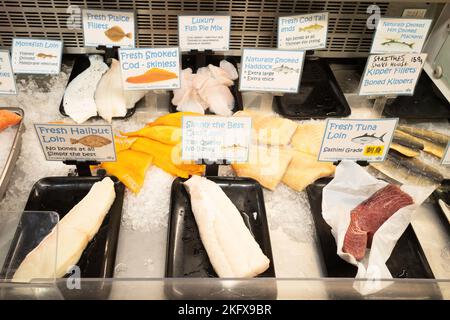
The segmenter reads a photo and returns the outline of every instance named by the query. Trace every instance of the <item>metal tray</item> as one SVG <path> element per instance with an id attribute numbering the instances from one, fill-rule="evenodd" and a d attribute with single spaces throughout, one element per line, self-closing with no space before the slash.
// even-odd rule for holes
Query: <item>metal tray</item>
<path id="1" fill-rule="evenodd" d="M 81 55 L 76 55 L 72 70 L 68 82 L 68 84 L 75 78 L 90 66 L 89 55 L 85 54 Z M 138 106 L 143 103 L 145 97 L 136 103 L 134 108 L 128 109 L 126 115 L 123 117 L 115 117 L 112 119 L 126 119 L 130 117 L 135 113 Z M 59 109 L 61 114 L 66 117 L 69 117 L 65 111 L 63 102 L 64 100 L 64 94 L 63 96 L 60 105 Z M 89 118 L 91 119 L 101 119 L 99 115 Z"/>
<path id="2" fill-rule="evenodd" d="M 331 117 L 345 117 L 350 115 L 351 110 L 345 97 L 337 82 L 337 81 L 328 63 L 322 59 L 307 59 L 304 64 L 301 81 L 298 93 L 287 93 L 281 96 L 275 96 L 276 106 L 275 110 L 284 117 L 292 119 L 321 119 Z"/>
<path id="3" fill-rule="evenodd" d="M 195 54 L 189 54 L 183 55 L 182 60 L 182 69 L 191 68 L 195 73 L 198 68 L 207 66 L 211 64 L 218 66 L 221 60 L 226 60 L 234 65 L 237 70 L 237 65 L 238 61 L 236 57 L 228 56 L 224 56 L 208 54 L 205 55 L 205 61 L 204 65 L 197 65 L 196 58 Z M 239 79 L 234 80 L 234 85 L 229 88 L 234 98 L 235 102 L 235 106 L 232 110 L 233 113 L 243 109 L 243 100 L 241 92 L 239 90 Z M 170 102 L 173 98 L 173 90 L 170 93 L 170 99 L 169 112 L 172 113 L 177 112 L 177 107 Z M 209 114 L 214 114 L 208 110 L 204 113 Z"/>
<path id="4" fill-rule="evenodd" d="M 22 133 L 25 131 L 24 118 L 25 115 L 23 109 L 14 107 L 0 107 L 0 109 L 9 111 L 14 112 L 22 116 L 22 120 L 20 122 L 17 126 L 17 131 L 15 135 L 11 150 L 4 167 L 0 169 L 0 186 L 0 200 L 2 199 L 5 193 L 14 169 L 15 165 L 20 153 L 22 142 Z"/>
<path id="5" fill-rule="evenodd" d="M 450 104 L 434 84 L 428 75 L 424 72 L 422 72 L 413 95 L 411 96 L 400 96 L 394 99 L 388 100 L 384 109 L 384 115 L 390 117 L 397 117 L 405 119 L 416 119 L 420 120 L 429 119 L 450 119 Z"/>
<path id="6" fill-rule="evenodd" d="M 307 187 L 307 192 L 318 237 L 324 265 L 325 277 L 342 278 L 354 278 L 356 275 L 357 268 L 341 259 L 336 253 L 337 249 L 334 237 L 331 233 L 331 229 L 322 216 L 322 194 L 323 188 L 333 179 L 329 178 L 322 178 Z M 398 241 L 390 257 L 386 263 L 393 277 L 394 278 L 417 279 L 435 279 L 422 248 L 412 227 L 408 227 Z M 439 288 L 434 286 L 428 291 L 423 293 L 423 299 L 437 299 L 442 298 Z M 355 292 L 344 293 L 350 297 L 360 294 Z M 383 290 L 389 290 L 389 286 L 379 292 L 382 295 Z M 412 287 L 411 292 L 415 292 Z"/>
<path id="7" fill-rule="evenodd" d="M 116 196 L 115 200 L 96 235 L 89 243 L 77 264 L 80 268 L 82 278 L 112 278 L 114 272 L 116 251 L 118 239 L 124 194 L 124 186 L 116 177 L 110 177 L 114 180 Z M 85 197 L 95 182 L 101 181 L 104 177 L 47 177 L 36 182 L 31 191 L 24 211 L 53 211 L 58 213 L 60 220 L 80 201 Z M 2 275 L 8 279 L 12 277 L 14 272 L 18 267 L 20 263 L 31 250 L 43 240 L 33 236 L 29 242 L 27 239 L 28 233 L 16 233 L 13 239 L 2 270 Z M 34 245 L 30 245 L 30 241 L 35 242 Z M 22 247 L 26 245 L 26 250 Z"/>
<path id="8" fill-rule="evenodd" d="M 195 219 L 191 210 L 190 197 L 183 185 L 184 179 L 178 178 L 172 183 L 169 223 L 165 276 L 171 278 L 185 277 L 190 278 L 205 278 L 218 277 L 210 263 L 206 252 L 201 241 Z M 264 253 L 271 261 L 269 269 L 257 277 L 275 277 L 275 272 L 267 220 L 262 190 L 261 186 L 255 180 L 248 178 L 216 177 L 207 177 L 218 184 L 235 205 L 240 212 L 246 225 L 253 235 Z M 172 298 L 180 298 L 184 299 L 205 296 L 212 298 L 223 297 L 222 287 L 213 287 L 204 288 L 207 292 L 194 292 L 182 286 L 169 284 L 166 288 L 166 293 Z M 276 298 L 276 288 L 272 287 L 258 290 L 247 286 L 245 281 L 240 284 L 238 280 L 234 289 L 230 289 L 225 296 L 231 298 L 236 298 L 236 295 L 257 298 Z"/>

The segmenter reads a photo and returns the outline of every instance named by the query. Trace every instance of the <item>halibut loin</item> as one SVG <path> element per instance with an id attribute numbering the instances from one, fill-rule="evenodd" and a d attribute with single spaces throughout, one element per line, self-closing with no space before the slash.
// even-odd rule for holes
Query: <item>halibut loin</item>
<path id="1" fill-rule="evenodd" d="M 46 279 L 55 277 L 58 278 L 62 277 L 68 272 L 68 268 L 76 264 L 80 258 L 85 248 L 97 233 L 103 221 L 114 201 L 116 196 L 114 187 L 114 183 L 108 176 L 101 181 L 94 184 L 87 195 L 65 215 L 53 230 L 41 241 L 39 245 L 35 248 L 26 256 L 13 276 L 13 281 L 18 282 L 28 282 L 33 279 L 42 278 Z M 57 252 L 56 259 L 56 266 L 55 263 L 55 252 Z"/>

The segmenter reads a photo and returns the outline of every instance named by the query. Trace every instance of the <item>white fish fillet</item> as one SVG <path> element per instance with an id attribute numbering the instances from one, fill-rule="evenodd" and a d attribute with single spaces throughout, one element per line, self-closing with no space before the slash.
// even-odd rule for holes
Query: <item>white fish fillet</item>
<path id="1" fill-rule="evenodd" d="M 269 267 L 270 261 L 264 254 L 246 226 L 238 210 L 217 184 L 205 178 L 197 176 L 194 176 L 184 183 L 190 195 L 192 208 L 199 231 L 202 242 L 206 250 L 211 263 L 219 277 L 228 278 L 254 277 L 263 272 Z"/>
<path id="2" fill-rule="evenodd" d="M 211 64 L 209 64 L 208 67 L 213 78 L 217 80 L 220 84 L 227 86 L 232 86 L 234 83 L 229 77 L 228 73 L 222 69 Z"/>
<path id="3" fill-rule="evenodd" d="M 200 98 L 195 90 L 191 89 L 190 88 L 184 98 L 179 103 L 176 109 L 181 112 L 186 112 L 186 111 L 199 113 L 200 114 L 204 114 L 205 112 L 205 104 L 201 98 Z"/>
<path id="4" fill-rule="evenodd" d="M 227 74 L 229 79 L 234 80 L 238 79 L 239 75 L 237 70 L 232 63 L 231 63 L 226 60 L 222 60 L 219 65 L 221 69 L 225 71 Z"/>
<path id="5" fill-rule="evenodd" d="M 140 100 L 147 92 L 147 90 L 124 90 L 122 84 L 120 65 L 116 59 L 112 59 L 111 67 L 103 76 L 100 81 L 95 92 L 95 100 L 99 114 L 102 118 L 111 123 L 113 117 L 123 117 L 127 114 L 127 109 L 133 108 L 136 102 Z"/>
<path id="6" fill-rule="evenodd" d="M 232 111 L 231 111 L 234 107 L 234 98 L 227 86 L 221 85 L 217 85 L 215 86 L 209 86 L 199 91 L 200 96 L 208 105 L 211 111 L 218 115 L 225 116 L 232 116 Z"/>
<path id="7" fill-rule="evenodd" d="M 235 84 L 230 78 L 229 73 L 222 69 L 213 65 L 206 66 L 198 69 L 196 74 L 192 73 L 192 69 L 183 69 L 181 77 L 181 88 L 173 90 L 174 96 L 171 103 L 176 106 L 178 111 L 189 111 L 204 114 L 204 111 L 208 109 L 215 114 L 225 116 L 231 116 L 235 104 L 234 97 L 227 86 Z M 227 68 L 230 67 L 225 64 Z"/>
<path id="8" fill-rule="evenodd" d="M 182 70 L 181 74 L 180 81 L 181 84 L 179 89 L 177 89 L 173 90 L 174 96 L 172 100 L 172 104 L 177 106 L 179 105 L 181 101 L 185 101 L 190 94 L 190 90 L 192 89 L 192 85 L 193 79 L 195 75 L 192 74 L 192 69 L 188 68 Z"/>
<path id="9" fill-rule="evenodd" d="M 90 118 L 97 115 L 97 106 L 94 99 L 94 94 L 97 86 L 103 74 L 108 70 L 108 66 L 103 61 L 103 57 L 99 55 L 89 55 L 90 66 L 69 83 L 65 91 L 63 103 L 64 109 L 67 115 L 71 117 L 76 123 L 82 123 L 86 121 Z"/>
<path id="10" fill-rule="evenodd" d="M 94 184 L 88 194 L 64 216 L 55 229 L 46 237 L 42 240 L 40 244 L 27 255 L 15 273 L 12 281 L 21 282 L 28 282 L 33 279 L 42 278 L 46 279 L 55 277 L 59 278 L 65 275 L 70 267 L 76 264 L 88 243 L 96 234 L 115 199 L 114 183 L 108 176 L 101 181 Z M 55 252 L 57 252 L 56 262 L 55 260 Z"/>

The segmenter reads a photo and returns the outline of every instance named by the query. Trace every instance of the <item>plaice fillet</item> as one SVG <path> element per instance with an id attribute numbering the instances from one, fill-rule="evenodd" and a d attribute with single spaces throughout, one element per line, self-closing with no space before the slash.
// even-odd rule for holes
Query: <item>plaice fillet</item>
<path id="1" fill-rule="evenodd" d="M 97 115 L 97 106 L 94 98 L 94 94 L 98 84 L 104 73 L 108 70 L 108 66 L 103 61 L 102 56 L 98 55 L 89 55 L 90 66 L 69 83 L 65 91 L 63 103 L 65 112 L 77 123 L 82 123 L 86 121 L 90 118 Z"/>
<path id="2" fill-rule="evenodd" d="M 213 267 L 219 277 L 230 278 L 253 277 L 267 270 L 270 264 L 270 260 L 266 257 L 246 226 L 238 210 L 217 184 L 205 178 L 197 176 L 194 176 L 184 183 L 190 195 L 192 209 L 197 225 L 199 229 L 200 237 Z"/>
<path id="3" fill-rule="evenodd" d="M 33 279 L 44 278 L 63 277 L 67 272 L 68 268 L 76 264 L 88 243 L 95 235 L 98 231 L 104 219 L 115 199 L 114 183 L 108 176 L 101 181 L 94 184 L 88 194 L 75 206 L 69 211 L 57 225 L 57 232 L 54 230 L 46 237 L 42 240 L 40 244 L 27 255 L 20 265 L 13 277 L 13 281 L 20 282 L 28 282 Z M 57 252 L 56 267 L 55 266 L 55 248 Z"/>
<path id="4" fill-rule="evenodd" d="M 99 114 L 102 118 L 111 123 L 113 117 L 123 117 L 127 114 L 127 109 L 133 108 L 136 103 L 146 94 L 147 90 L 123 90 L 120 65 L 116 59 L 112 59 L 111 68 L 103 75 L 98 84 L 97 89 L 95 92 L 95 100 Z"/>

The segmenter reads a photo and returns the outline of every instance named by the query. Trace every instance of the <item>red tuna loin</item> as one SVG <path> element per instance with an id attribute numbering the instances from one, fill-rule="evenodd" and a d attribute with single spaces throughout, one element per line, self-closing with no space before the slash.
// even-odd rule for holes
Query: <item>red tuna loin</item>
<path id="1" fill-rule="evenodd" d="M 376 192 L 370 197 L 361 203 L 351 211 L 351 220 L 344 239 L 343 251 L 352 255 L 359 261 L 365 256 L 366 247 L 370 247 L 373 235 L 384 222 L 400 209 L 414 203 L 412 198 L 395 185 L 390 184 Z"/>

